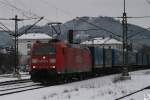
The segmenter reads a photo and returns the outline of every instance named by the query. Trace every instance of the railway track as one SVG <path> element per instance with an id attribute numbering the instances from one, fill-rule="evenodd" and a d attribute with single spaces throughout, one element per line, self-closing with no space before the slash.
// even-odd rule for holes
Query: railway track
<path id="1" fill-rule="evenodd" d="M 28 79 L 24 79 L 26 80 L 16 80 L 12 81 L 0 82 L 0 96 L 2 96 L 12 94 L 26 91 L 38 89 L 46 87 L 47 86 L 44 86 L 40 83 L 34 83 L 30 80 Z"/>
<path id="2" fill-rule="evenodd" d="M 133 92 L 123 96 L 115 99 L 115 100 L 119 100 L 123 99 L 132 95 L 140 92 L 147 89 L 150 89 L 150 86 L 147 86 L 143 88 Z"/>
<path id="3" fill-rule="evenodd" d="M 28 79 L 24 79 L 26 80 L 16 80 L 12 81 L 0 82 L 0 96 L 8 95 L 16 93 L 18 93 L 26 91 L 38 89 L 43 88 L 49 87 L 55 85 L 65 84 L 75 82 L 77 81 L 65 82 L 61 82 L 47 83 L 35 83 Z"/>
<path id="4" fill-rule="evenodd" d="M 29 79 L 23 79 L 21 80 L 14 80 L 2 82 L 0 82 L 0 86 L 8 85 L 15 84 L 24 83 L 29 82 L 33 82 Z"/>
<path id="5" fill-rule="evenodd" d="M 43 88 L 45 88 L 45 86 L 41 86 L 35 85 L 36 86 L 32 85 L 30 86 L 21 87 L 17 88 L 13 88 L 8 90 L 1 91 L 3 92 L 0 91 L 0 96 L 2 96 L 11 94 L 18 93 L 26 91 L 38 89 Z"/>
<path id="6" fill-rule="evenodd" d="M 55 85 L 57 85 L 69 83 L 76 82 L 74 79 L 74 81 L 66 82 L 61 82 L 47 83 L 36 83 L 29 79 L 26 79 L 22 80 L 14 80 L 10 81 L 0 82 L 0 96 L 8 95 L 11 94 L 18 93 L 26 91 L 38 89 L 48 87 Z"/>

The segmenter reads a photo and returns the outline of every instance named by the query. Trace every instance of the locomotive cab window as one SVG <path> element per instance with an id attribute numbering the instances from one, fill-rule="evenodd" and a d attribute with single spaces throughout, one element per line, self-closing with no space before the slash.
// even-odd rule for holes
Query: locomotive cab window
<path id="1" fill-rule="evenodd" d="M 41 46 L 34 48 L 33 52 L 32 50 L 33 55 L 44 55 L 51 54 L 55 54 L 56 50 L 54 47 L 47 45 L 45 46 Z"/>

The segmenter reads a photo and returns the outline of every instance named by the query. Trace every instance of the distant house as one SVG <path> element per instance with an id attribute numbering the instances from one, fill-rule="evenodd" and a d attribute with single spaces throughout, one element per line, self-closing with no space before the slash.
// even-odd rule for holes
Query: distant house
<path id="1" fill-rule="evenodd" d="M 110 37 L 102 38 L 104 37 L 97 37 L 99 38 L 94 38 L 83 42 L 80 44 L 84 45 L 93 46 L 98 46 L 104 48 L 111 48 L 121 50 L 122 48 L 122 42 Z"/>
<path id="2" fill-rule="evenodd" d="M 20 65 L 24 65 L 28 64 L 28 58 L 30 54 L 30 51 L 31 47 L 33 44 L 34 43 L 38 40 L 39 41 L 44 41 L 45 42 L 50 40 L 51 38 L 52 40 L 52 37 L 46 34 L 42 33 L 27 33 L 29 34 L 24 34 L 19 37 L 18 38 L 18 47 L 19 57 L 19 61 Z"/>

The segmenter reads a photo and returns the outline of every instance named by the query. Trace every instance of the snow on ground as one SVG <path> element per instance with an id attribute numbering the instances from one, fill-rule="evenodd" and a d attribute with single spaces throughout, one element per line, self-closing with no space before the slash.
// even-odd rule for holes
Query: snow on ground
<path id="1" fill-rule="evenodd" d="M 30 79 L 30 77 L 28 73 L 27 72 L 25 73 L 21 72 L 20 75 L 20 77 L 17 77 L 12 74 L 6 74 L 0 75 L 0 82 L 8 81 L 13 80 L 26 79 Z"/>
<path id="2" fill-rule="evenodd" d="M 150 90 L 144 90 L 139 93 L 134 94 L 130 96 L 120 100 L 150 100 Z"/>
<path id="3" fill-rule="evenodd" d="M 97 78 L 86 80 L 80 82 L 76 82 L 62 85 L 51 86 L 49 87 L 36 90 L 35 90 L 13 94 L 5 96 L 0 96 L 0 100 L 113 100 L 120 97 L 128 94 L 135 91 L 143 88 L 150 85 L 150 70 L 144 70 L 142 71 L 138 71 L 130 73 L 131 77 L 131 80 L 120 81 L 119 78 L 120 75 L 113 75 Z M 150 95 L 150 90 L 145 90 L 141 92 L 133 95 L 132 95 L 129 97 L 120 100 L 142 100 Z M 150 99 L 146 99 L 144 100 L 148 100 Z"/>

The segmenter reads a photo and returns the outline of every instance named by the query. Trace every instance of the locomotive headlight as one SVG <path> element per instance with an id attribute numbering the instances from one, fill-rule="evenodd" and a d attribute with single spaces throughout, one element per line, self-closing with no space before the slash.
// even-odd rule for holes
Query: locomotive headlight
<path id="1" fill-rule="evenodd" d="M 53 66 L 51 66 L 49 67 L 55 69 L 57 67 Z"/>
<path id="2" fill-rule="evenodd" d="M 50 63 L 56 63 L 56 59 L 55 58 L 51 58 L 50 61 Z"/>
<path id="3" fill-rule="evenodd" d="M 37 68 L 35 67 L 37 66 L 32 66 L 33 69 Z"/>
<path id="4" fill-rule="evenodd" d="M 32 59 L 32 63 L 37 63 L 39 61 L 36 59 Z"/>
<path id="5" fill-rule="evenodd" d="M 44 56 L 41 58 L 46 59 L 46 57 Z"/>

